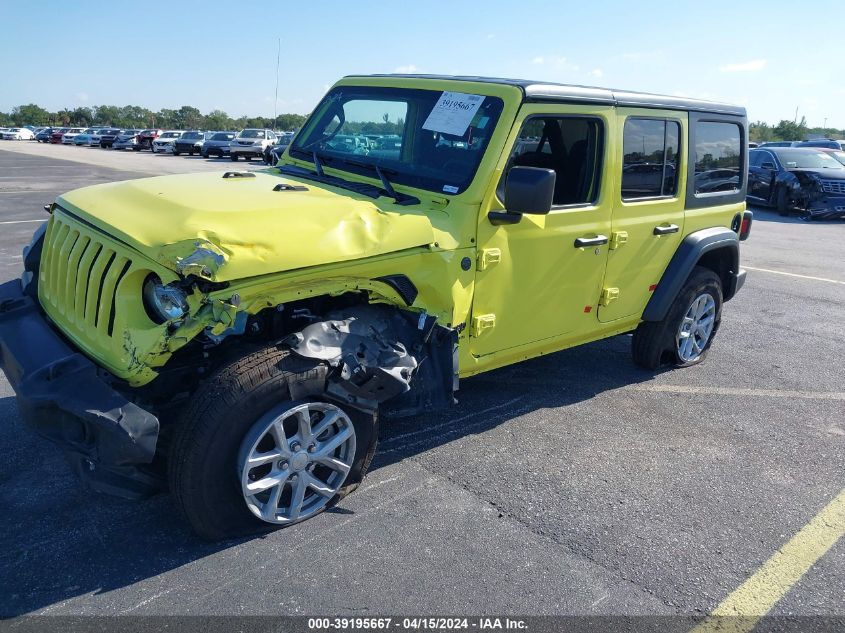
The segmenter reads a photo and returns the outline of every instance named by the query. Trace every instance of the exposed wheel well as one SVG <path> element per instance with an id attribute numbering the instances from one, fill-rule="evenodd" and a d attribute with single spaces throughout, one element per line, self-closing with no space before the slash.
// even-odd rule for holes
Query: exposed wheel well
<path id="1" fill-rule="evenodd" d="M 734 267 L 732 254 L 730 250 L 726 248 L 719 248 L 706 253 L 698 260 L 697 265 L 712 270 L 719 276 L 723 289 L 728 287 L 730 283 L 730 275 L 735 272 Z"/>

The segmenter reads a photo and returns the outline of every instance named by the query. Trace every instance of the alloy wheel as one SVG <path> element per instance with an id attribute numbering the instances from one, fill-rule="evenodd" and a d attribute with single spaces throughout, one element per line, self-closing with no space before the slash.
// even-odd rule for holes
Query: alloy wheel
<path id="1" fill-rule="evenodd" d="M 242 494 L 250 511 L 261 520 L 275 524 L 288 524 L 304 520 L 323 510 L 339 491 L 352 467 L 356 448 L 356 433 L 350 417 L 341 409 L 329 403 L 313 402 L 294 404 L 287 402 L 262 416 L 247 434 L 241 446 L 238 464 Z"/>
<path id="2" fill-rule="evenodd" d="M 684 362 L 692 362 L 699 358 L 704 351 L 712 334 L 715 323 L 716 309 L 716 302 L 709 293 L 702 293 L 694 299 L 687 310 L 676 335 L 676 347 L 679 358 Z"/>

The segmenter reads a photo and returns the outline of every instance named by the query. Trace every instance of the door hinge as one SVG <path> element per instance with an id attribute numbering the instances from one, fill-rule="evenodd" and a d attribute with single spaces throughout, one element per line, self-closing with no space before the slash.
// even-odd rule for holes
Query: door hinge
<path id="1" fill-rule="evenodd" d="M 495 314 L 486 314 L 484 315 L 480 315 L 473 318 L 472 327 L 472 336 L 477 337 L 485 330 L 493 328 L 495 325 Z"/>
<path id="2" fill-rule="evenodd" d="M 625 231 L 616 231 L 611 234 L 611 238 L 609 244 L 609 249 L 614 250 L 627 243 L 628 239 L 628 233 Z"/>
<path id="3" fill-rule="evenodd" d="M 488 249 L 484 249 L 479 252 L 477 260 L 477 270 L 482 271 L 497 264 L 501 261 L 501 250 L 497 248 L 492 248 Z"/>
<path id="4" fill-rule="evenodd" d="M 601 306 L 607 306 L 614 300 L 618 299 L 620 293 L 618 288 L 604 288 L 601 293 L 599 304 Z"/>

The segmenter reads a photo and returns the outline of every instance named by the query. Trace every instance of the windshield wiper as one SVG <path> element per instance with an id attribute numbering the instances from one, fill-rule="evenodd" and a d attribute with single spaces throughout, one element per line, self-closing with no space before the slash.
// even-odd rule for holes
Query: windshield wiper
<path id="1" fill-rule="evenodd" d="M 317 175 L 324 178 L 324 173 L 323 169 L 322 164 L 316 150 L 312 151 L 312 155 L 313 161 Z"/>
<path id="2" fill-rule="evenodd" d="M 341 161 L 347 164 L 373 170 L 380 180 L 384 189 L 388 196 L 393 198 L 397 204 L 405 206 L 410 205 L 419 204 L 420 202 L 418 198 L 405 194 L 396 191 L 392 184 L 386 175 L 386 172 L 395 174 L 395 171 L 382 169 L 378 164 L 360 161 L 356 161 L 343 158 Z"/>

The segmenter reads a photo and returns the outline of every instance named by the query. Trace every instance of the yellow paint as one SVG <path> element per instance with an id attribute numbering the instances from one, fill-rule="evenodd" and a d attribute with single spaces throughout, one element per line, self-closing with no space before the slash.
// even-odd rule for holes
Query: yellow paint
<path id="1" fill-rule="evenodd" d="M 367 257 L 433 243 L 435 239 L 431 221 L 424 206 L 401 208 L 386 199 L 374 200 L 350 191 L 333 189 L 308 181 L 302 181 L 308 191 L 272 191 L 277 184 L 291 180 L 274 172 L 258 172 L 254 178 L 222 178 L 220 172 L 167 176 L 97 185 L 76 190 L 59 197 L 58 204 L 108 232 L 149 258 L 170 268 L 207 242 L 225 261 L 207 277 L 215 281 L 230 281 L 263 274 Z"/>
<path id="2" fill-rule="evenodd" d="M 632 108 L 618 108 L 613 123 L 614 133 L 620 140 L 618 152 L 623 153 L 622 141 L 625 122 L 630 117 L 656 117 L 676 122 L 681 126 L 681 163 L 678 170 L 677 194 L 671 197 L 626 202 L 622 200 L 621 177 L 615 178 L 611 186 L 614 203 L 611 228 L 614 233 L 623 232 L 626 236 L 625 242 L 609 253 L 604 285 L 623 289 L 617 300 L 601 304 L 596 315 L 601 322 L 609 322 L 635 315 L 641 315 L 650 297 L 647 287 L 658 282 L 684 236 L 684 206 L 688 149 L 687 142 L 688 113 L 665 111 L 658 114 L 652 109 Z M 673 224 L 680 226 L 677 233 L 660 236 L 653 235 L 654 226 Z M 719 224 L 724 225 L 730 218 L 719 217 Z"/>
<path id="3" fill-rule="evenodd" d="M 745 633 L 753 630 L 759 619 L 767 614 L 805 574 L 845 533 L 845 488 L 793 537 L 786 543 L 747 580 L 716 607 L 709 618 L 693 629 L 693 633 Z"/>
<path id="4" fill-rule="evenodd" d="M 135 387 L 151 381 L 173 353 L 206 329 L 218 335 L 232 325 L 239 311 L 250 314 L 303 298 L 361 292 L 371 301 L 434 314 L 444 326 L 466 325 L 459 335 L 460 376 L 467 376 L 634 329 L 650 296 L 648 286 L 657 282 L 683 234 L 710 226 L 727 226 L 740 204 L 682 212 L 687 156 L 685 133 L 677 198 L 627 205 L 620 200 L 621 138 L 625 115 L 676 117 L 686 132 L 686 114 L 646 109 L 618 109 L 610 105 L 525 103 L 520 88 L 494 83 L 388 77 L 349 77 L 337 85 L 391 86 L 464 92 L 500 97 L 505 107 L 472 183 L 460 195 L 448 196 L 397 184 L 396 190 L 419 198 L 420 205 L 399 206 L 389 197 L 374 198 L 267 169 L 247 178 L 222 178 L 222 172 L 160 177 L 87 187 L 59 196 L 58 203 L 77 218 L 54 211 L 42 260 L 40 299 L 47 313 L 69 338 L 96 362 Z M 556 208 L 547 215 L 526 215 L 518 225 L 492 226 L 487 212 L 504 208 L 495 192 L 524 120 L 534 114 L 589 115 L 600 119 L 604 132 L 599 189 L 595 204 Z M 189 273 L 228 285 L 204 292 L 194 290 L 185 322 L 159 325 L 151 321 L 141 305 L 143 281 L 154 273 L 167 283 Z M 96 327 L 82 316 L 99 301 L 83 283 L 86 274 L 72 279 L 61 262 L 103 278 L 103 289 L 114 298 L 113 334 L 107 333 L 111 311 L 101 308 Z M 391 274 L 407 274 L 419 291 L 410 308 L 389 286 L 373 280 Z M 93 239 L 114 253 L 115 261 L 128 266 L 124 275 L 85 251 L 84 244 Z M 653 224 L 672 220 L 684 228 L 673 237 L 653 238 Z M 613 244 L 575 249 L 575 238 L 611 235 Z M 324 166 L 326 173 L 380 186 L 380 180 Z M 307 191 L 272 191 L 276 184 L 289 181 L 306 186 Z M 283 160 L 312 170 L 313 164 L 284 155 Z M 596 311 L 604 288 L 618 290 Z M 464 271 L 463 259 L 474 263 Z"/>

